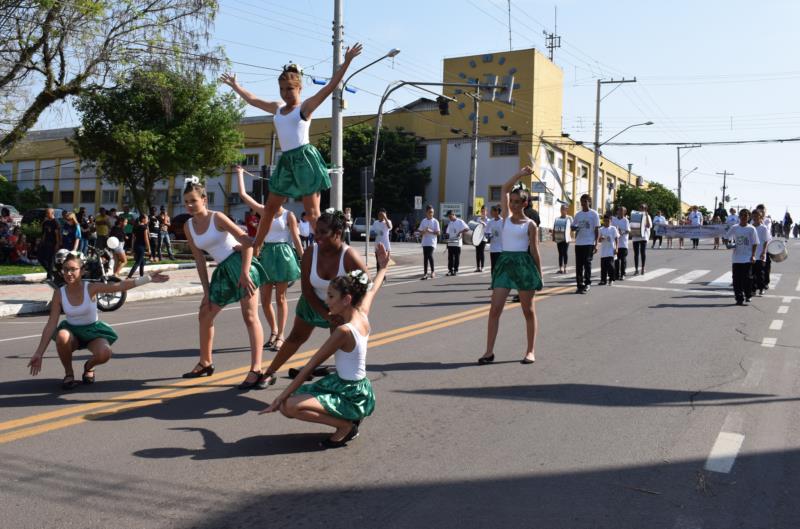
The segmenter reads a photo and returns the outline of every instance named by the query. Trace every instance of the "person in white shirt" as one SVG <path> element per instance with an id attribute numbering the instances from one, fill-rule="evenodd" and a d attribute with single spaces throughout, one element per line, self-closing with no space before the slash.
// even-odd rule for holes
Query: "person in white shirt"
<path id="1" fill-rule="evenodd" d="M 730 213 L 725 219 L 725 224 L 727 225 L 728 229 L 734 225 L 738 223 L 738 216 L 734 208 L 730 208 Z M 723 242 L 727 248 L 729 244 L 729 240 L 723 237 Z"/>
<path id="2" fill-rule="evenodd" d="M 770 231 L 762 221 L 761 212 L 755 209 L 752 214 L 752 224 L 756 229 L 758 237 L 758 245 L 755 256 L 756 258 L 753 264 L 752 276 L 753 278 L 753 290 L 758 292 L 759 297 L 763 295 L 766 286 L 765 277 L 765 270 L 767 255 L 767 244 L 773 239 Z"/>
<path id="3" fill-rule="evenodd" d="M 622 281 L 626 275 L 626 271 L 630 226 L 629 220 L 626 216 L 627 210 L 624 206 L 617 207 L 617 215 L 611 221 L 612 226 L 616 227 L 619 233 L 619 238 L 617 248 L 617 258 L 614 263 L 615 268 L 614 273 L 615 280 Z"/>
<path id="4" fill-rule="evenodd" d="M 764 290 L 769 290 L 769 286 L 771 281 L 771 263 L 772 261 L 770 256 L 767 252 L 764 268 Z M 771 217 L 767 214 L 765 206 L 762 204 L 758 204 L 755 209 L 756 210 L 760 211 L 762 219 L 762 223 L 771 234 L 772 232 L 772 222 Z"/>
<path id="5" fill-rule="evenodd" d="M 734 293 L 737 305 L 742 305 L 750 300 L 752 293 L 751 275 L 752 271 L 752 264 L 755 260 L 756 251 L 758 247 L 758 235 L 755 227 L 748 224 L 750 212 L 744 208 L 739 211 L 739 223 L 728 230 L 727 238 L 735 242 L 732 255 L 732 272 Z"/>
<path id="6" fill-rule="evenodd" d="M 311 243 L 310 230 L 311 226 L 306 217 L 306 213 L 304 210 L 301 214 L 299 224 L 299 233 L 302 245 L 304 249 L 308 247 Z"/>
<path id="7" fill-rule="evenodd" d="M 480 215 L 474 220 L 484 226 L 484 236 L 479 245 L 475 246 L 476 254 L 476 267 L 475 272 L 482 272 L 485 264 L 485 247 L 488 240 L 488 236 L 486 232 L 486 228 L 488 225 L 488 220 L 486 212 L 486 207 L 482 206 L 480 209 Z"/>
<path id="8" fill-rule="evenodd" d="M 430 205 L 426 205 L 426 218 L 421 221 L 417 231 L 422 237 L 423 260 L 424 266 L 424 274 L 420 279 L 424 280 L 435 278 L 434 263 L 434 253 L 437 246 L 438 239 L 440 232 L 440 226 L 438 221 L 434 216 L 434 208 Z M 428 273 L 428 267 L 430 264 L 430 276 Z"/>
<path id="9" fill-rule="evenodd" d="M 614 261 L 618 251 L 618 242 L 621 235 L 616 227 L 611 225 L 612 215 L 608 211 L 603 218 L 603 225 L 599 230 L 599 240 L 601 243 L 600 257 L 601 255 L 601 280 L 598 285 L 613 284 L 615 276 Z"/>
<path id="10" fill-rule="evenodd" d="M 391 253 L 390 235 L 393 226 L 391 220 L 389 219 L 385 208 L 380 208 L 377 213 L 378 218 L 374 221 L 371 229 L 375 232 L 375 243 L 382 243 L 387 252 Z"/>
<path id="11" fill-rule="evenodd" d="M 597 252 L 600 220 L 597 211 L 590 209 L 591 201 L 590 195 L 585 194 L 580 197 L 581 211 L 577 212 L 571 228 L 576 231 L 575 244 L 576 273 L 577 293 L 582 294 L 588 293 L 591 283 L 591 263 L 593 255 Z"/>
<path id="12" fill-rule="evenodd" d="M 662 225 L 666 226 L 668 223 L 666 218 L 662 214 L 662 210 L 657 210 L 656 215 L 653 219 L 653 223 L 654 227 L 657 226 Z M 651 248 L 655 248 L 656 243 L 658 240 L 659 248 L 661 248 L 663 240 L 663 237 L 656 232 L 653 237 L 653 242 Z"/>
<path id="13" fill-rule="evenodd" d="M 488 221 L 486 230 L 489 236 L 490 248 L 490 262 L 492 269 L 492 276 L 494 273 L 496 262 L 502 252 L 502 236 L 503 219 L 500 214 L 501 208 L 498 204 L 491 207 L 491 217 Z"/>
<path id="14" fill-rule="evenodd" d="M 698 206 L 694 205 L 696 206 L 692 206 L 691 210 L 688 216 L 689 221 L 690 225 L 695 226 L 701 226 L 703 223 L 703 214 L 698 210 Z M 696 250 L 699 246 L 699 238 L 692 238 L 692 248 Z"/>
<path id="15" fill-rule="evenodd" d="M 634 254 L 635 275 L 639 275 L 639 261 L 641 256 L 641 274 L 645 274 L 645 268 L 647 241 L 649 240 L 652 226 L 652 221 L 650 216 L 649 216 L 647 204 L 641 204 L 640 209 L 642 213 L 642 222 L 644 225 L 643 234 L 634 234 L 631 239 L 633 244 Z"/>
<path id="16" fill-rule="evenodd" d="M 574 221 L 572 217 L 568 215 L 568 205 L 562 204 L 560 208 L 560 217 L 555 221 L 564 225 L 563 240 L 559 241 L 556 241 L 556 232 L 554 224 L 553 237 L 553 241 L 557 242 L 559 268 L 558 273 L 561 274 L 565 274 L 568 262 L 568 249 L 571 238 L 571 227 Z"/>
<path id="17" fill-rule="evenodd" d="M 447 238 L 448 264 L 448 276 L 453 276 L 457 275 L 459 269 L 461 249 L 463 244 L 462 240 L 465 233 L 469 231 L 468 225 L 461 219 L 457 218 L 453 211 L 451 209 L 446 213 L 449 220 L 446 230 Z"/>

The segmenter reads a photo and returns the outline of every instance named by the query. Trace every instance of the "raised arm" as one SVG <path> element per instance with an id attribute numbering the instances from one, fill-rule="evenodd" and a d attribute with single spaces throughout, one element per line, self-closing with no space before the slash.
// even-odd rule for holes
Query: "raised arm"
<path id="1" fill-rule="evenodd" d="M 531 166 L 525 166 L 512 176 L 502 185 L 500 197 L 501 214 L 504 219 L 508 217 L 510 212 L 509 205 L 509 195 L 514 185 L 523 177 L 533 174 L 533 170 Z"/>
<path id="2" fill-rule="evenodd" d="M 390 261 L 388 252 L 382 243 L 377 243 L 375 250 L 375 255 L 378 269 L 375 276 L 372 281 L 373 285 L 371 289 L 365 295 L 360 306 L 361 309 L 364 314 L 368 315 L 373 301 L 377 293 L 384 281 Z"/>
<path id="3" fill-rule="evenodd" d="M 355 43 L 352 47 L 348 47 L 345 53 L 345 60 L 338 70 L 334 74 L 328 83 L 314 95 L 305 100 L 301 106 L 301 112 L 306 119 L 310 118 L 312 114 L 336 88 L 342 80 L 353 59 L 361 53 L 363 46 L 359 43 Z"/>
<path id="4" fill-rule="evenodd" d="M 244 203 L 262 216 L 264 216 L 264 212 L 265 210 L 262 204 L 257 201 L 247 193 L 244 181 L 244 169 L 240 166 L 236 167 L 238 179 L 238 193 Z"/>
<path id="5" fill-rule="evenodd" d="M 169 276 L 163 274 L 160 272 L 150 272 L 138 278 L 128 278 L 120 282 L 106 283 L 92 282 L 89 286 L 89 292 L 92 297 L 100 293 L 110 293 L 126 291 L 151 282 L 162 283 L 169 280 Z"/>
<path id="6" fill-rule="evenodd" d="M 259 98 L 238 84 L 236 77 L 236 74 L 229 73 L 225 73 L 220 76 L 219 80 L 223 83 L 229 86 L 246 102 L 251 105 L 273 114 L 276 114 L 281 105 L 275 101 L 266 101 Z"/>

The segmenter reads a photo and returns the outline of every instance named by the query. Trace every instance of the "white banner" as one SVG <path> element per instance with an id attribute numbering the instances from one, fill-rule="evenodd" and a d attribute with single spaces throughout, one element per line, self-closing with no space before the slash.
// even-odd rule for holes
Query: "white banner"
<path id="1" fill-rule="evenodd" d="M 696 238 L 696 239 L 724 237 L 731 225 L 723 224 L 701 225 L 700 226 L 692 225 L 684 225 L 674 226 L 662 224 L 654 225 L 655 235 L 660 236 L 691 239 Z"/>

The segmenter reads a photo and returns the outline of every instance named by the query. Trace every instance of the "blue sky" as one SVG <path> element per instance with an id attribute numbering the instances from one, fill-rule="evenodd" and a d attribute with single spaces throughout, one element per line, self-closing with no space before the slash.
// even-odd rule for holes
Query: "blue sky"
<path id="1" fill-rule="evenodd" d="M 562 37 L 562 48 L 556 50 L 555 61 L 564 71 L 564 130 L 577 140 L 593 141 L 595 80 L 636 76 L 639 82 L 623 85 L 603 99 L 601 141 L 631 124 L 651 120 L 654 126 L 635 128 L 618 137 L 618 141 L 643 142 L 722 141 L 800 137 L 800 107 L 796 95 L 800 86 L 800 64 L 792 52 L 800 48 L 800 35 L 795 26 L 800 17 L 800 2 L 769 0 L 758 2 L 707 0 L 661 2 L 572 0 L 551 2 L 511 0 L 512 45 L 514 49 L 535 47 L 545 52 L 543 30 L 553 31 L 555 6 L 558 10 L 558 32 Z M 384 86 L 394 80 L 440 80 L 443 58 L 508 49 L 507 0 L 457 0 L 387 2 L 360 0 L 344 0 L 345 41 L 363 41 L 366 51 L 356 64 L 364 64 L 395 47 L 403 50 L 397 58 L 372 67 L 350 82 L 361 90 L 347 96 L 350 113 L 375 113 Z M 214 42 L 224 46 L 233 61 L 276 68 L 292 60 L 303 65 L 307 73 L 330 76 L 332 0 L 267 1 L 263 0 L 223 0 L 213 34 Z M 699 168 L 684 180 L 684 200 L 712 207 L 723 180 L 715 174 L 725 169 L 736 174 L 728 179 L 730 197 L 745 207 L 764 201 L 773 214 L 782 214 L 787 206 L 800 218 L 800 181 L 794 175 L 799 143 L 705 147 L 683 152 L 682 169 Z M 630 147 L 604 146 L 604 154 L 621 164 L 633 163 L 634 171 L 676 188 L 676 147 Z M 278 99 L 276 72 L 233 64 L 243 85 L 261 96 Z M 69 126 L 78 121 L 74 110 L 50 113 L 43 126 Z M 403 104 L 423 94 L 407 91 L 397 93 L 396 101 Z M 318 115 L 329 115 L 328 104 Z"/>

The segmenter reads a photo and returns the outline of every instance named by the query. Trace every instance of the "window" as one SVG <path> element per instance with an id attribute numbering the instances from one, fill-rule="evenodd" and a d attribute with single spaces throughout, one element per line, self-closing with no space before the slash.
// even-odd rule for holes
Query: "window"
<path id="1" fill-rule="evenodd" d="M 548 163 L 552 165 L 555 164 L 555 152 L 549 149 L 546 149 L 546 151 Z"/>
<path id="2" fill-rule="evenodd" d="M 501 201 L 501 186 L 490 186 L 488 196 L 489 194 L 489 201 L 495 203 Z"/>
<path id="3" fill-rule="evenodd" d="M 215 204 L 215 193 L 213 192 L 208 192 L 207 194 L 208 204 L 212 205 Z"/>
<path id="4" fill-rule="evenodd" d="M 259 154 L 255 153 L 257 154 L 246 154 L 245 157 L 244 165 L 247 166 L 259 166 Z"/>
<path id="5" fill-rule="evenodd" d="M 53 200 L 53 191 L 48 191 L 43 192 L 42 196 L 45 202 L 49 204 L 52 204 Z"/>
<path id="6" fill-rule="evenodd" d="M 427 145 L 423 144 L 417 144 L 415 147 L 415 156 L 419 161 L 427 159 Z"/>
<path id="7" fill-rule="evenodd" d="M 581 165 L 580 168 L 580 174 L 581 178 L 588 179 L 588 177 L 589 171 L 587 166 L 583 165 Z"/>
<path id="8" fill-rule="evenodd" d="M 72 191 L 61 191 L 60 194 L 60 203 L 73 203 L 74 199 L 74 192 Z"/>
<path id="9" fill-rule="evenodd" d="M 575 169 L 575 161 L 572 159 L 568 159 L 567 162 L 567 172 L 574 175 Z"/>
<path id="10" fill-rule="evenodd" d="M 80 201 L 83 203 L 95 203 L 96 193 L 94 190 L 88 191 L 85 190 L 80 192 Z"/>
<path id="11" fill-rule="evenodd" d="M 518 143 L 512 142 L 491 142 L 491 156 L 518 156 L 519 152 L 519 147 Z"/>
<path id="12" fill-rule="evenodd" d="M 154 191 L 154 204 L 159 205 L 166 205 L 167 201 L 168 191 L 167 189 L 159 189 Z"/>
<path id="13" fill-rule="evenodd" d="M 102 198 L 101 203 L 109 203 L 116 204 L 118 201 L 118 190 L 102 190 Z"/>

